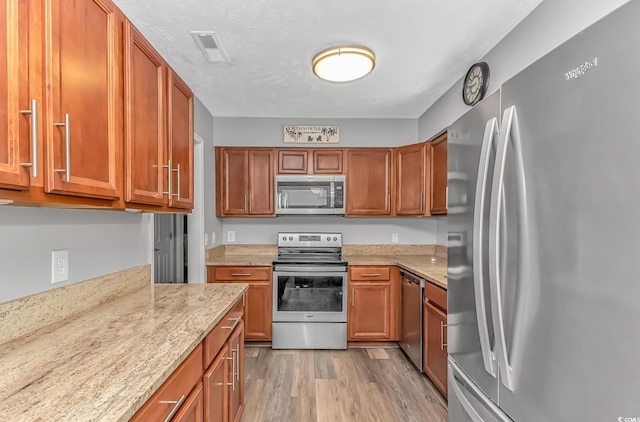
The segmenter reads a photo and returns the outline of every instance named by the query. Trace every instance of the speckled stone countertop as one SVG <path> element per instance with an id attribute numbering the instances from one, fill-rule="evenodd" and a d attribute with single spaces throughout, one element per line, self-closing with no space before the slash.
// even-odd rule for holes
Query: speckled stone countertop
<path id="1" fill-rule="evenodd" d="M 447 263 L 446 258 L 439 257 L 435 255 L 350 255 L 345 257 L 350 265 L 396 265 L 424 278 L 430 282 L 447 290 Z"/>
<path id="2" fill-rule="evenodd" d="M 435 245 L 343 245 L 343 255 L 350 265 L 396 265 L 414 273 L 447 290 L 447 256 L 446 247 Z M 207 250 L 206 266 L 271 266 L 277 254 L 277 247 L 273 245 L 223 245 Z"/>
<path id="3" fill-rule="evenodd" d="M 149 285 L 80 313 L 4 343 L 0 347 L 0 421 L 127 421 L 143 405 L 242 295 L 248 284 L 194 284 L 190 285 Z"/>

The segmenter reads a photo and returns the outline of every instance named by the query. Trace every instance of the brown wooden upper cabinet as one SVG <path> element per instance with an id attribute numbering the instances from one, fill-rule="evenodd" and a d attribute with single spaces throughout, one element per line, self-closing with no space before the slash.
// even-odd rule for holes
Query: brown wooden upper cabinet
<path id="1" fill-rule="evenodd" d="M 428 149 L 426 143 L 419 143 L 398 148 L 396 154 L 396 167 L 397 175 L 396 198 L 396 214 L 404 216 L 419 216 L 430 215 L 430 208 L 429 203 L 430 197 L 429 193 L 430 183 L 429 184 L 430 175 L 428 170 L 427 153 Z"/>
<path id="2" fill-rule="evenodd" d="M 339 149 L 307 149 L 298 148 L 294 149 L 277 149 L 277 174 L 343 174 L 343 151 Z"/>
<path id="3" fill-rule="evenodd" d="M 44 23 L 46 40 L 50 42 L 50 53 L 45 64 L 45 79 L 51 93 L 44 108 L 46 153 L 46 192 L 114 199 L 121 197 L 122 157 L 122 114 L 123 106 L 122 85 L 122 37 L 123 15 L 110 0 L 79 0 L 72 2 L 60 0 L 46 0 Z"/>
<path id="4" fill-rule="evenodd" d="M 428 143 L 430 160 L 429 161 L 431 169 L 431 189 L 431 214 L 447 214 L 447 134 L 445 133 Z"/>
<path id="5" fill-rule="evenodd" d="M 33 114 L 32 102 L 37 109 L 39 105 L 37 100 L 31 101 L 29 89 L 29 25 L 28 2 L 20 0 L 5 0 L 0 8 L 0 170 L 0 188 L 17 189 L 28 189 L 31 182 L 32 166 L 37 165 L 32 158 L 37 151 L 37 142 L 34 150 L 31 142 L 32 136 L 36 136 L 38 131 L 31 133 L 31 122 L 37 123 L 37 116 Z"/>
<path id="6" fill-rule="evenodd" d="M 161 57 L 128 20 L 125 24 L 125 200 L 129 203 L 187 209 L 193 208 L 193 94 L 183 81 L 169 68 Z"/>
<path id="7" fill-rule="evenodd" d="M 221 217 L 238 216 L 275 216 L 274 201 L 274 149 L 266 148 L 222 148 L 216 148 L 216 215 Z"/>
<path id="8" fill-rule="evenodd" d="M 394 204 L 392 200 L 393 194 L 393 149 L 381 148 L 364 148 L 360 149 L 346 149 L 346 181 L 347 185 L 346 194 L 346 216 L 378 216 L 393 215 Z"/>

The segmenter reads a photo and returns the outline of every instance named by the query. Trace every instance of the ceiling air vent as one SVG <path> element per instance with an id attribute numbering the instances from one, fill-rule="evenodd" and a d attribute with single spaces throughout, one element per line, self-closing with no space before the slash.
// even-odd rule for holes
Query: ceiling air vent
<path id="1" fill-rule="evenodd" d="M 220 62 L 229 63 L 228 57 L 221 45 L 218 35 L 213 31 L 191 31 L 193 38 L 207 60 L 211 62 Z"/>

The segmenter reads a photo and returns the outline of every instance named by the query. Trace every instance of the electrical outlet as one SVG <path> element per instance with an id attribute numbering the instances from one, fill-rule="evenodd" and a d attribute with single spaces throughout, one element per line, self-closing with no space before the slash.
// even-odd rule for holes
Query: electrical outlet
<path id="1" fill-rule="evenodd" d="M 235 237 L 235 231 L 228 231 L 227 234 L 227 241 L 230 242 L 235 242 L 236 238 Z"/>
<path id="2" fill-rule="evenodd" d="M 398 233 L 392 233 L 392 243 L 398 243 L 399 239 L 399 237 Z"/>
<path id="3" fill-rule="evenodd" d="M 69 257 L 68 250 L 57 250 L 52 252 L 52 272 L 51 283 L 58 283 L 68 281 L 69 277 Z"/>
<path id="4" fill-rule="evenodd" d="M 206 247 L 209 243 L 209 237 L 208 233 L 204 233 L 204 244 Z"/>
<path id="5" fill-rule="evenodd" d="M 213 232 L 211 234 L 211 245 L 214 245 L 216 241 L 216 234 L 217 233 Z"/>

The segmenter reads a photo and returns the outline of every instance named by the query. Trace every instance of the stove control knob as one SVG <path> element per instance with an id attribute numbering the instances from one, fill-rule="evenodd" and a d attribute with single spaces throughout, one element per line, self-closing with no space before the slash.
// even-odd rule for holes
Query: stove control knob
<path id="1" fill-rule="evenodd" d="M 337 241 L 337 237 L 335 237 L 334 236 L 333 241 Z"/>
<path id="2" fill-rule="evenodd" d="M 289 241 L 293 241 L 293 237 L 290 236 L 289 239 Z"/>
<path id="3" fill-rule="evenodd" d="M 285 236 L 283 236 L 282 240 L 285 241 L 286 241 L 287 237 Z"/>
<path id="4" fill-rule="evenodd" d="M 331 239 L 331 237 L 327 237 L 327 241 L 330 241 Z"/>

